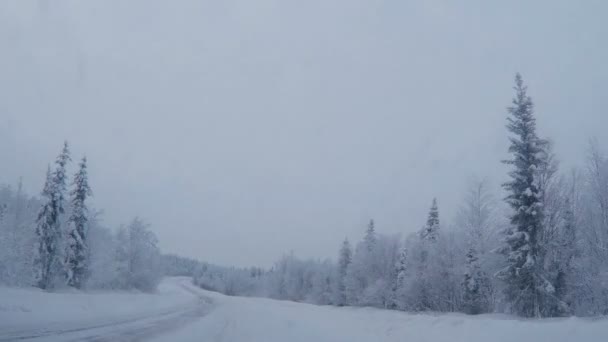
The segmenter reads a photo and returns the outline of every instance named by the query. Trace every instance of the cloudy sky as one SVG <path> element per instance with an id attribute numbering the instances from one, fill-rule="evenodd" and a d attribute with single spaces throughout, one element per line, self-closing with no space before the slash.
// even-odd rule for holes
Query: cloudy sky
<path id="1" fill-rule="evenodd" d="M 506 156 L 505 108 L 510 102 L 514 72 L 521 71 L 535 100 L 540 133 L 553 139 L 564 169 L 582 163 L 588 138 L 595 136 L 608 147 L 608 3 L 604 1 L 523 1 L 291 0 L 173 0 L 74 0 L 56 1 L 4 0 L 0 4 L 0 182 L 15 183 L 21 175 L 29 192 L 39 193 L 47 163 L 53 160 L 65 138 L 70 141 L 75 158 L 88 155 L 95 207 L 103 208 L 105 224 L 114 227 L 138 214 L 152 224 L 164 250 L 223 264 L 268 266 L 279 254 L 292 250 L 300 256 L 333 257 L 342 238 L 359 239 L 369 218 L 375 218 L 380 232 L 403 234 L 420 229 L 433 196 L 437 196 L 444 222 L 452 221 L 469 178 L 487 178 L 496 189 L 505 176 L 500 160 Z"/>

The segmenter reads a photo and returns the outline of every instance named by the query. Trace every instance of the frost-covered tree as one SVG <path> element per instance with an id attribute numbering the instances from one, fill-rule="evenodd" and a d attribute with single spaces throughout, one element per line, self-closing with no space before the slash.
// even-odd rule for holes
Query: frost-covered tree
<path id="1" fill-rule="evenodd" d="M 156 288 L 162 276 L 162 271 L 160 261 L 160 251 L 157 245 L 158 241 L 154 233 L 149 230 L 149 226 L 140 219 L 135 217 L 128 226 L 120 229 L 116 237 L 116 272 L 117 278 L 115 281 L 117 287 L 138 289 L 144 291 L 151 291 Z"/>
<path id="2" fill-rule="evenodd" d="M 364 240 L 365 246 L 368 251 L 371 252 L 375 247 L 377 240 L 374 221 L 372 218 L 369 222 L 365 235 Z"/>
<path id="3" fill-rule="evenodd" d="M 408 269 L 408 251 L 406 246 L 402 247 L 397 261 L 395 265 L 393 289 L 393 307 L 404 311 L 407 307 L 406 302 L 406 298 L 408 289 L 407 285 Z"/>
<path id="4" fill-rule="evenodd" d="M 465 279 L 462 286 L 463 294 L 463 308 L 465 312 L 474 313 L 486 312 L 494 308 L 494 285 L 487 275 L 495 272 L 497 267 L 500 262 L 499 257 L 494 254 L 486 253 L 496 247 L 496 235 L 498 223 L 495 213 L 495 203 L 488 189 L 486 181 L 474 181 L 470 185 L 464 204 L 460 209 L 457 222 L 462 231 L 462 243 L 459 255 L 465 255 Z M 470 284 L 483 285 L 480 292 Z M 476 278 L 483 278 L 483 284 Z"/>
<path id="5" fill-rule="evenodd" d="M 492 246 L 492 241 L 495 237 L 497 223 L 495 216 L 495 203 L 488 189 L 486 181 L 475 181 L 471 183 L 464 201 L 464 205 L 459 209 L 457 223 L 463 230 L 468 242 L 473 243 L 475 248 L 479 255 L 483 257 Z"/>
<path id="6" fill-rule="evenodd" d="M 593 241 L 589 247 L 599 256 L 608 260 L 608 160 L 601 149 L 596 139 L 590 141 L 587 164 L 587 189 L 588 193 L 587 204 L 589 208 L 587 215 L 589 219 L 588 226 L 588 233 Z"/>
<path id="7" fill-rule="evenodd" d="M 436 199 L 433 199 L 426 223 L 418 235 L 419 239 L 415 239 L 412 247 L 412 251 L 414 256 L 413 261 L 415 271 L 415 277 L 410 286 L 408 307 L 416 311 L 423 311 L 435 309 L 433 296 L 432 281 L 437 269 L 433 267 L 439 263 L 437 245 L 439 238 L 440 223 L 439 216 L 439 212 Z"/>
<path id="8" fill-rule="evenodd" d="M 32 256 L 34 231 L 33 226 L 40 204 L 38 200 L 34 198 L 28 198 L 23 191 L 23 185 L 20 179 L 15 192 L 10 186 L 0 186 L 0 209 L 3 213 L 0 225 L 0 283 L 5 285 L 14 286 L 26 286 L 32 284 Z"/>
<path id="9" fill-rule="evenodd" d="M 374 221 L 370 220 L 364 235 L 363 241 L 357 244 L 350 264 L 347 269 L 347 273 L 344 280 L 346 302 L 350 305 L 359 305 L 362 300 L 362 294 L 369 285 L 370 278 L 372 273 L 373 263 L 373 256 L 377 237 L 376 235 Z"/>
<path id="10" fill-rule="evenodd" d="M 348 268 L 352 261 L 352 249 L 349 240 L 345 238 L 342 244 L 339 252 L 337 268 L 336 275 L 335 287 L 334 292 L 334 303 L 341 306 L 346 304 L 346 298 L 345 277 L 346 277 Z"/>
<path id="11" fill-rule="evenodd" d="M 163 254 L 161 257 L 161 262 L 163 270 L 163 274 L 167 276 L 193 276 L 200 262 L 194 259 L 190 258 L 182 257 L 178 255 L 172 254 Z M 253 272 L 258 270 L 254 268 L 252 271 L 252 276 L 254 276 Z"/>
<path id="12" fill-rule="evenodd" d="M 585 173 L 581 175 L 580 187 L 576 186 L 569 197 L 571 209 L 574 215 L 576 241 L 575 246 L 575 254 L 571 264 L 572 275 L 566 279 L 570 294 L 565 298 L 570 310 L 577 315 L 588 316 L 602 314 L 608 314 L 608 265 L 608 222 L 606 218 L 608 214 L 608 160 L 596 140 L 592 141 L 588 151 L 588 158 Z M 556 292 L 559 284 L 556 282 Z"/>
<path id="13" fill-rule="evenodd" d="M 375 261 L 373 266 L 376 271 L 373 275 L 375 279 L 373 282 L 374 286 L 368 293 L 373 293 L 372 297 L 377 298 L 377 306 L 385 308 L 395 308 L 395 293 L 394 289 L 397 276 L 395 266 L 398 263 L 399 255 L 402 249 L 401 240 L 400 236 L 382 235 L 381 233 L 378 238 L 378 243 L 374 257 Z"/>
<path id="14" fill-rule="evenodd" d="M 89 270 L 89 274 L 86 278 L 86 288 L 99 289 L 103 289 L 126 288 L 128 286 L 119 286 L 118 281 L 119 278 L 118 273 L 120 269 L 116 252 L 118 248 L 117 244 L 118 238 L 109 228 L 102 226 L 99 219 L 100 213 L 96 213 L 92 212 L 89 217 L 87 232 L 88 261 L 87 266 Z"/>
<path id="15" fill-rule="evenodd" d="M 325 261 L 320 263 L 318 262 L 312 264 L 308 274 L 312 277 L 310 290 L 308 295 L 304 296 L 307 302 L 323 305 L 333 304 L 333 293 L 332 288 L 334 288 L 332 273 L 334 269 L 334 265 L 328 260 Z"/>
<path id="16" fill-rule="evenodd" d="M 362 241 L 358 243 L 353 256 L 352 261 L 347 270 L 345 278 L 345 286 L 346 302 L 350 305 L 370 306 L 381 307 L 387 307 L 391 304 L 392 288 L 392 276 L 394 272 L 394 266 L 398 253 L 399 244 L 397 238 L 381 235 L 376 233 L 373 219 L 368 226 Z"/>
<path id="17" fill-rule="evenodd" d="M 440 227 L 438 205 L 437 207 L 437 200 L 434 198 L 428 215 L 427 222 L 420 233 L 422 239 L 428 241 L 434 242 L 438 239 L 439 231 Z"/>
<path id="18" fill-rule="evenodd" d="M 527 93 L 527 88 L 524 84 L 521 76 L 517 74 L 515 78 L 515 96 L 511 105 L 508 109 L 509 115 L 507 129 L 511 132 L 509 152 L 513 157 L 503 162 L 513 167 L 509 174 L 511 180 L 505 183 L 504 187 L 508 194 L 506 200 L 513 212 L 510 217 L 511 227 L 507 233 L 506 246 L 500 250 L 507 255 L 507 266 L 496 274 L 504 280 L 507 286 L 505 292 L 507 298 L 514 312 L 524 317 L 540 317 L 546 315 L 546 304 L 554 294 L 554 287 L 545 277 L 543 273 L 543 260 L 541 260 L 539 239 L 542 233 L 543 211 L 542 196 L 537 171 L 543 164 L 542 156 L 545 152 L 546 141 L 538 137 L 536 133 L 536 122 L 533 112 L 533 103 L 531 97 Z"/>
<path id="19" fill-rule="evenodd" d="M 465 313 L 472 314 L 477 314 L 489 312 L 491 309 L 491 283 L 489 277 L 482 269 L 479 263 L 477 252 L 474 247 L 470 247 L 466 255 L 466 269 L 463 281 L 463 309 Z"/>
<path id="20" fill-rule="evenodd" d="M 48 167 L 46 180 L 42 195 L 44 202 L 38 216 L 36 224 L 36 236 L 37 240 L 35 252 L 34 267 L 34 278 L 37 286 L 44 290 L 53 287 L 62 269 L 61 265 L 62 263 L 60 252 L 62 235 L 61 226 L 61 222 L 64 211 L 64 206 L 66 186 L 66 166 L 70 159 L 69 151 L 67 142 L 65 142 L 63 149 L 57 158 L 55 163 L 56 167 L 52 173 Z"/>
<path id="21" fill-rule="evenodd" d="M 555 278 L 554 280 L 555 294 L 558 300 L 565 304 L 563 307 L 557 307 L 556 315 L 565 315 L 572 313 L 572 299 L 570 295 L 572 291 L 571 285 L 573 281 L 572 277 L 574 276 L 573 261 L 577 253 L 576 240 L 577 242 L 576 221 L 571 202 L 567 197 L 565 203 L 563 223 L 559 232 L 555 245 L 556 250 L 554 262 L 555 268 Z"/>
<path id="22" fill-rule="evenodd" d="M 73 181 L 73 188 L 70 193 L 71 197 L 71 212 L 67 224 L 67 238 L 64 264 L 66 273 L 66 281 L 67 285 L 77 288 L 82 288 L 88 274 L 88 257 L 87 226 L 89 219 L 88 208 L 86 204 L 86 200 L 92 193 L 88 182 L 86 157 L 83 157 L 79 165 L 79 169 L 75 175 Z"/>
<path id="23" fill-rule="evenodd" d="M 539 234 L 540 253 L 542 257 L 551 252 L 550 248 L 558 237 L 560 227 L 563 221 L 563 216 L 565 212 L 564 201 L 567 197 L 565 193 L 567 187 L 564 183 L 564 179 L 558 176 L 559 164 L 553 150 L 552 145 L 548 140 L 539 155 L 539 165 L 536 169 L 535 179 L 537 180 L 539 195 L 543 207 L 542 214 L 542 229 Z"/>
<path id="24" fill-rule="evenodd" d="M 332 278 L 333 278 L 336 266 L 328 261 L 306 260 L 297 259 L 291 252 L 290 254 L 282 256 L 269 272 L 264 273 L 266 287 L 265 291 L 266 295 L 272 298 L 300 301 L 322 304 L 329 304 L 333 302 L 332 290 L 336 288 Z"/>

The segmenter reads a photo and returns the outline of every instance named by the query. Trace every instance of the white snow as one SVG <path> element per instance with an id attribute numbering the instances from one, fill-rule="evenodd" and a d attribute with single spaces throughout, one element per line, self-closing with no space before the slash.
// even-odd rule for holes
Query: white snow
<path id="1" fill-rule="evenodd" d="M 185 311 L 197 304 L 197 296 L 186 290 L 182 287 L 182 283 L 188 283 L 190 279 L 178 278 L 167 278 L 160 284 L 156 294 L 148 294 L 137 292 L 109 292 L 87 293 L 74 291 L 70 292 L 52 293 L 33 288 L 25 289 L 0 287 L 0 341 L 5 340 L 12 336 L 24 336 L 36 334 L 42 334 L 73 330 L 77 330 L 104 325 L 109 326 L 121 323 L 160 317 Z"/>
<path id="2" fill-rule="evenodd" d="M 539 341 L 564 342 L 568 341 L 603 342 L 608 334 L 608 319 L 583 319 L 575 318 L 536 320 L 525 320 L 503 315 L 468 316 L 461 314 L 416 314 L 368 308 L 343 308 L 313 305 L 259 298 L 230 297 L 198 289 L 185 278 L 169 278 L 164 280 L 158 294 L 122 293 L 47 293 L 36 290 L 0 288 L 0 341 L 10 332 L 57 328 L 57 333 L 51 336 L 43 336 L 36 341 L 71 341 L 94 337 L 96 341 L 130 340 L 134 339 L 161 342 L 189 341 L 258 342 L 312 342 L 367 341 L 374 342 L 431 341 L 436 342 Z M 202 305 L 208 308 L 206 312 L 174 326 L 154 314 L 179 310 L 194 305 Z M 114 324 L 105 327 L 62 332 L 63 329 L 95 323 L 122 321 L 126 326 L 120 329 Z M 157 317 L 138 321 L 128 327 L 130 317 Z M 201 296 L 209 298 L 208 302 L 198 302 Z M 161 329 L 150 330 L 154 325 Z M 98 329 L 94 334 L 88 331 Z"/>
<path id="3" fill-rule="evenodd" d="M 519 319 L 504 315 L 493 315 L 469 316 L 462 314 L 412 314 L 401 312 L 368 308 L 343 308 L 313 305 L 258 298 L 228 297 L 220 294 L 204 292 L 206 296 L 211 297 L 217 306 L 210 314 L 172 334 L 158 337 L 155 342 L 187 341 L 258 342 L 326 342 L 337 342 L 341 341 L 356 342 L 401 342 L 406 341 L 459 342 L 542 341 L 561 342 L 582 341 L 589 342 L 600 341 L 605 342 L 608 335 L 608 319 L 591 320 L 575 318 L 555 319 L 536 321 Z"/>

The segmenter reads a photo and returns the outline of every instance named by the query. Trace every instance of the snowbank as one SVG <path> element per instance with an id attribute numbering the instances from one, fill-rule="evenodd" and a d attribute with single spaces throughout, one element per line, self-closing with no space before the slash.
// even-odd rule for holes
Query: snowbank
<path id="1" fill-rule="evenodd" d="M 35 289 L 0 288 L 0 333 L 5 334 L 12 332 L 22 331 L 64 329 L 102 324 L 141 318 L 171 312 L 192 304 L 193 300 L 193 295 L 180 288 L 180 283 L 170 279 L 162 282 L 156 294 L 148 294 L 132 292 L 102 293 L 69 292 L 61 293 L 50 293 Z"/>

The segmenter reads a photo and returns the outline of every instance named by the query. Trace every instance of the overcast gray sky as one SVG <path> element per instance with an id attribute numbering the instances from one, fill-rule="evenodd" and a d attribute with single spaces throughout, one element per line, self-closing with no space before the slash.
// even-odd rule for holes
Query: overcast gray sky
<path id="1" fill-rule="evenodd" d="M 510 102 L 514 72 L 521 71 L 536 103 L 540 134 L 552 138 L 565 168 L 582 162 L 588 137 L 595 136 L 608 147 L 608 1 L 499 1 L 313 0 L 304 1 L 254 0 L 207 1 L 103 0 L 40 1 L 6 0 L 0 1 L 0 182 L 15 183 L 21 174 L 29 191 L 39 193 L 47 163 L 53 161 L 64 139 L 70 140 L 75 158 L 87 153 L 96 206 L 105 210 L 105 223 L 114 227 L 138 214 L 152 224 L 164 250 L 223 264 L 267 266 L 282 253 L 292 250 L 300 256 L 333 257 L 344 236 L 358 240 L 369 217 L 376 218 L 379 232 L 408 233 L 423 225 L 432 197 L 437 195 L 444 222 L 452 219 L 470 176 L 487 177 L 496 188 L 505 178 L 500 160 L 506 156 L 505 108 Z"/>

